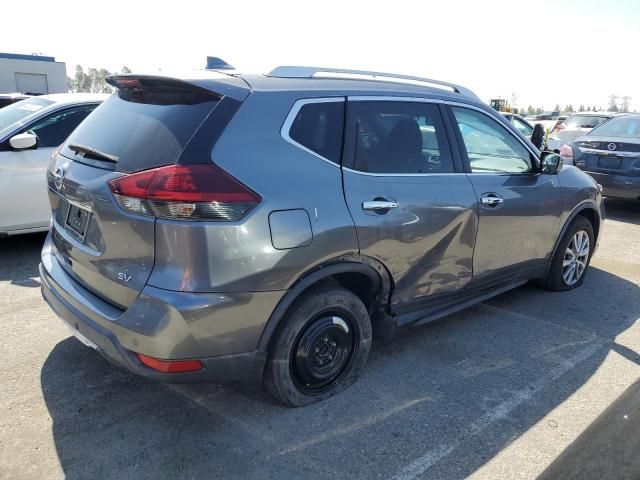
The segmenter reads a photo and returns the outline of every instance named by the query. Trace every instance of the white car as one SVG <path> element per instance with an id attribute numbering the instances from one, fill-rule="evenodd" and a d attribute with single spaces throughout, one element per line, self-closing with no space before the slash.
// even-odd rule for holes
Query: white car
<path id="1" fill-rule="evenodd" d="M 52 153 L 68 136 L 108 95 L 100 94 L 53 94 L 29 98 L 0 109 L 0 236 L 43 231 L 49 229 L 51 212 L 47 193 L 46 170 Z"/>
<path id="2" fill-rule="evenodd" d="M 587 133 L 594 128 L 617 115 L 611 112 L 580 112 L 572 114 L 563 122 L 557 125 L 551 131 L 548 140 L 548 149 L 559 149 L 564 145 Z"/>

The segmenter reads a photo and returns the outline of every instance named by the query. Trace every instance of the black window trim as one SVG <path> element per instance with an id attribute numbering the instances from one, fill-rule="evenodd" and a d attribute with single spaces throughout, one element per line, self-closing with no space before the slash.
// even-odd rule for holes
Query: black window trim
<path id="1" fill-rule="evenodd" d="M 463 161 L 465 172 L 470 175 L 488 175 L 511 176 L 526 176 L 539 175 L 541 172 L 541 161 L 539 155 L 524 142 L 520 137 L 520 133 L 515 134 L 511 131 L 512 136 L 521 144 L 522 144 L 531 155 L 534 163 L 534 170 L 530 172 L 473 172 L 471 169 L 466 148 L 459 129 L 457 126 L 457 120 L 451 107 L 457 107 L 470 109 L 483 114 L 502 126 L 508 131 L 511 129 L 515 130 L 515 126 L 505 118 L 500 119 L 480 108 L 469 104 L 458 102 L 443 102 L 447 106 L 448 116 L 453 124 L 454 132 Z"/>
<path id="2" fill-rule="evenodd" d="M 336 103 L 340 102 L 345 103 L 347 97 L 341 96 L 334 97 L 317 97 L 303 98 L 296 100 L 286 117 L 280 130 L 280 134 L 284 140 L 312 155 L 340 169 L 341 165 L 317 153 L 292 139 L 289 134 L 292 125 L 302 107 L 308 104 L 321 103 Z M 343 135 L 345 130 L 346 126 L 343 126 Z"/>

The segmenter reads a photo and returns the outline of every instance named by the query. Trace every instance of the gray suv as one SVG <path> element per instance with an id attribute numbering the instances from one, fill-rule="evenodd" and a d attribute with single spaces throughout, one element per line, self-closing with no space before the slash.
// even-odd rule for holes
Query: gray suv
<path id="1" fill-rule="evenodd" d="M 238 381 L 255 388 L 264 385 L 278 401 L 295 407 L 327 398 L 351 384 L 364 369 L 374 335 L 389 341 L 397 328 L 431 321 L 536 279 L 549 290 L 570 290 L 582 283 L 603 222 L 602 197 L 595 180 L 574 167 L 562 167 L 559 155 L 540 151 L 500 115 L 463 87 L 433 80 L 376 73 L 299 67 L 279 67 L 266 76 L 207 70 L 182 78 L 132 75 L 112 76 L 108 81 L 118 90 L 78 127 L 51 160 L 47 181 L 53 215 L 51 231 L 42 250 L 41 272 L 43 297 L 83 343 L 96 349 L 109 360 L 145 377 L 172 382 L 205 380 Z"/>

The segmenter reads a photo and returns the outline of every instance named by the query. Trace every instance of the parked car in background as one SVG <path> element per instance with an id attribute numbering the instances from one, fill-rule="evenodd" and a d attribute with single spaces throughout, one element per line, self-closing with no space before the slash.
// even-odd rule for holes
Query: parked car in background
<path id="1" fill-rule="evenodd" d="M 550 133 L 548 139 L 548 148 L 552 150 L 558 149 L 563 145 L 570 142 L 587 133 L 592 129 L 604 122 L 614 117 L 616 114 L 609 112 L 579 112 L 571 115 L 564 121 L 556 125 Z"/>
<path id="2" fill-rule="evenodd" d="M 526 137 L 530 137 L 533 131 L 533 125 L 525 119 L 519 115 L 513 113 L 507 112 L 500 112 L 507 120 L 513 124 L 516 129 Z"/>
<path id="3" fill-rule="evenodd" d="M 46 186 L 46 171 L 52 152 L 62 144 L 67 137 L 96 107 L 108 95 L 96 94 L 53 94 L 29 98 L 0 109 L 0 190 L 0 236 L 48 230 L 51 215 Z"/>
<path id="4" fill-rule="evenodd" d="M 31 95 L 22 93 L 10 93 L 6 94 L 0 94 L 0 109 L 7 106 L 17 102 L 31 97 Z"/>
<path id="5" fill-rule="evenodd" d="M 185 77 L 118 75 L 107 79 L 118 90 L 78 127 L 53 157 L 47 173 L 53 226 L 44 244 L 40 269 L 43 297 L 80 340 L 114 362 L 138 374 L 163 381 L 242 381 L 257 388 L 263 383 L 274 398 L 289 406 L 303 406 L 329 397 L 353 383 L 364 368 L 374 333 L 389 340 L 397 328 L 434 320 L 537 278 L 548 290 L 570 290 L 581 285 L 601 229 L 601 196 L 594 179 L 574 168 L 562 169 L 558 154 L 541 152 L 503 117 L 464 87 L 440 81 L 382 73 L 282 66 L 265 76 L 202 70 Z"/>
<path id="6" fill-rule="evenodd" d="M 560 153 L 563 159 L 574 162 L 577 167 L 591 175 L 603 188 L 603 195 L 610 197 L 629 200 L 640 200 L 640 115 L 631 114 L 613 118 L 597 126 L 585 135 L 562 147 Z"/>
<path id="7" fill-rule="evenodd" d="M 537 120 L 555 120 L 559 119 L 560 115 L 560 111 L 547 111 L 536 115 L 535 118 Z"/>

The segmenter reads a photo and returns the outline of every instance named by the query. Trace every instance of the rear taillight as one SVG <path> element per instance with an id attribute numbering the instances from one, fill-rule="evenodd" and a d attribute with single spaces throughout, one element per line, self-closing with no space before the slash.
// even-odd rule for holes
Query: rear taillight
<path id="1" fill-rule="evenodd" d="M 131 213 L 174 219 L 237 221 L 261 202 L 261 197 L 219 167 L 213 164 L 196 164 L 194 165 L 172 165 L 123 176 L 109 181 L 108 184 L 118 203 L 123 209 Z"/>
<path id="2" fill-rule="evenodd" d="M 564 122 L 560 123 L 557 123 L 550 133 L 555 133 L 565 129 L 566 127 L 564 124 Z"/>
<path id="3" fill-rule="evenodd" d="M 565 144 L 560 147 L 559 151 L 559 155 L 564 159 L 573 159 L 573 152 L 572 148 L 569 144 Z"/>

